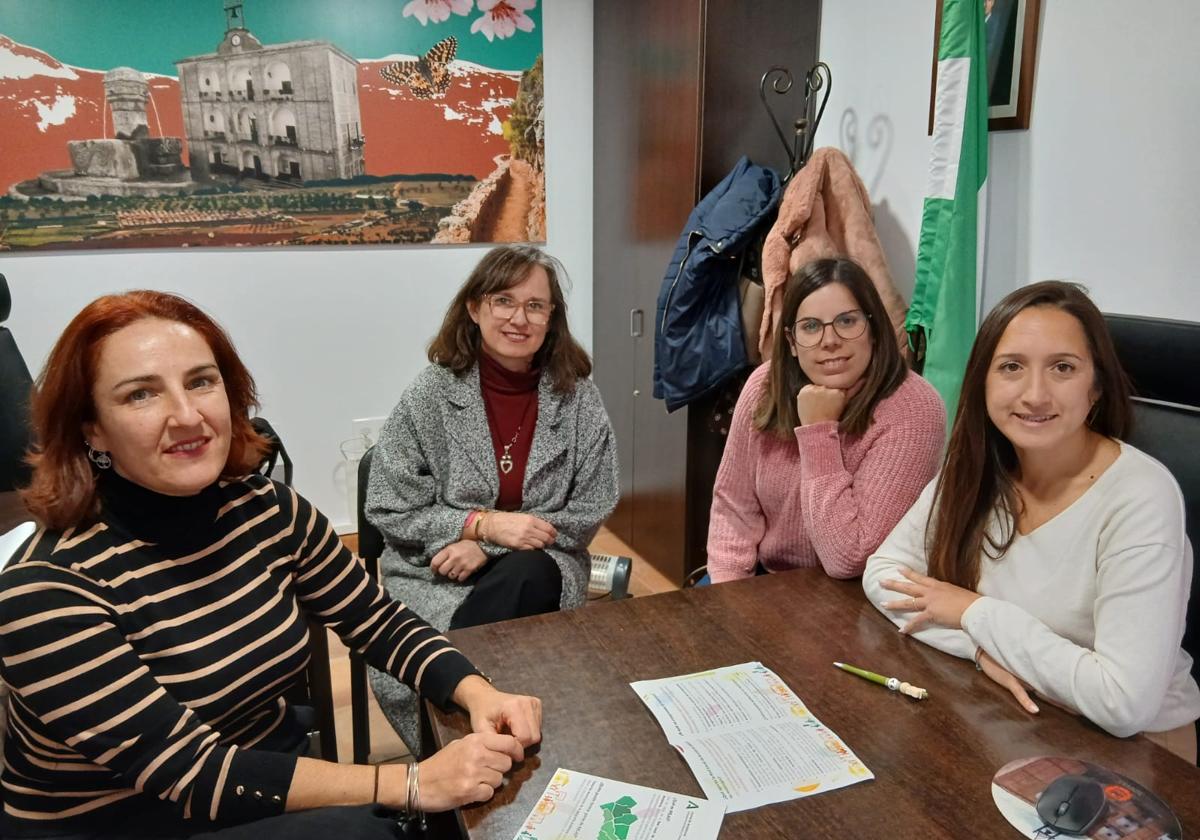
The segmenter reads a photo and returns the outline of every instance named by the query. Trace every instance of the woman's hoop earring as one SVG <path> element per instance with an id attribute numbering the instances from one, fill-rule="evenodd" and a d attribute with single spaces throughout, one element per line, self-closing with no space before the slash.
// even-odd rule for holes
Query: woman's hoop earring
<path id="1" fill-rule="evenodd" d="M 1099 401 L 1094 402 L 1086 420 L 1086 424 L 1089 428 L 1094 425 L 1099 409 Z"/>
<path id="2" fill-rule="evenodd" d="M 111 468 L 113 463 L 111 457 L 108 452 L 94 449 L 89 443 L 85 441 L 85 445 L 87 449 L 87 458 L 101 470 L 106 470 Z"/>

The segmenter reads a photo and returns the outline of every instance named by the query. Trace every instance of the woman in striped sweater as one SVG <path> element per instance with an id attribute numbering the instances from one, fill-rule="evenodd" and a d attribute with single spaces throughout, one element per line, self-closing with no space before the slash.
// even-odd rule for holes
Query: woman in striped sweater
<path id="1" fill-rule="evenodd" d="M 3 773 L 3 837 L 183 837 L 315 836 L 393 837 L 397 810 L 442 810 L 489 798 L 522 750 L 540 739 L 540 701 L 495 691 L 444 638 L 370 579 L 321 514 L 288 488 L 251 473 L 266 447 L 249 424 L 255 385 L 222 329 L 190 303 L 171 295 L 142 291 L 98 299 L 78 314 L 55 346 L 36 387 L 31 411 L 37 439 L 32 482 L 23 497 L 42 525 L 0 577 L 0 675 L 11 688 Z M 302 677 L 308 656 L 308 620 L 324 623 L 373 663 L 445 708 L 453 702 L 469 713 L 474 732 L 418 765 L 351 766 L 301 757 L 307 736 L 286 696 Z"/>

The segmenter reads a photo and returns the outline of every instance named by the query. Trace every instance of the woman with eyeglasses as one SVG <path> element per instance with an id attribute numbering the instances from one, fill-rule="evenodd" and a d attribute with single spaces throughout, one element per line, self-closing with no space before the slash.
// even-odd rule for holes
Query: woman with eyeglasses
<path id="1" fill-rule="evenodd" d="M 784 297 L 781 323 L 786 326 L 774 336 L 772 358 L 752 373 L 739 398 L 715 484 L 707 546 L 709 577 L 715 583 L 797 568 L 821 566 L 831 577 L 851 578 L 861 574 L 866 560 L 917 498 L 936 471 L 945 438 L 945 408 L 934 388 L 906 367 L 879 294 L 862 268 L 848 259 L 821 259 L 804 266 L 791 279 Z"/>
<path id="2" fill-rule="evenodd" d="M 373 458 L 365 512 L 386 538 L 381 567 L 386 586 L 440 630 L 453 629 L 580 606 L 585 602 L 590 567 L 589 542 L 616 504 L 618 493 L 615 439 L 598 391 L 590 380 L 591 360 L 569 332 L 561 263 L 536 247 L 511 245 L 494 248 L 485 255 L 454 298 L 428 350 L 429 364 L 405 391 L 382 431 Z M 416 709 L 413 694 L 375 673 L 371 684 L 401 737 L 416 746 Z"/>

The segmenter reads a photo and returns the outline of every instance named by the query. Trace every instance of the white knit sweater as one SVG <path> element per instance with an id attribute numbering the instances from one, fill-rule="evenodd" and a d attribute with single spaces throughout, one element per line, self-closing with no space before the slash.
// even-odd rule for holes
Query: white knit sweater
<path id="1" fill-rule="evenodd" d="M 978 645 L 1043 696 L 1074 709 L 1114 735 L 1125 737 L 1141 731 L 1166 731 L 1200 718 L 1200 689 L 1190 675 L 1191 657 L 1180 648 L 1193 568 L 1193 553 L 1184 531 L 1184 503 L 1177 483 L 1163 465 L 1131 446 L 1122 443 L 1120 456 L 1077 501 L 1026 536 L 1018 534 L 1006 554 L 998 560 L 983 559 L 978 591 L 982 596 L 963 613 L 961 630 L 933 627 L 917 632 L 914 637 L 953 655 L 971 659 Z M 898 577 L 901 566 L 926 574 L 925 527 L 931 512 L 935 481 L 931 484 L 867 563 L 863 587 L 874 605 L 899 598 L 880 583 Z M 899 626 L 907 621 L 907 614 L 883 612 Z M 990 527 L 998 534 L 999 521 L 994 517 Z"/>

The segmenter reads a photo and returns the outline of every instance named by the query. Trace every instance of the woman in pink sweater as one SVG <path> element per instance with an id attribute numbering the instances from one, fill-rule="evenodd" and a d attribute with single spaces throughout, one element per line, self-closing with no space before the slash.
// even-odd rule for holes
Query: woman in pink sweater
<path id="1" fill-rule="evenodd" d="M 905 365 L 880 296 L 861 267 L 847 259 L 820 259 L 802 267 L 791 280 L 783 301 L 781 328 L 773 338 L 773 358 L 752 373 L 738 401 L 714 489 L 707 549 L 709 574 L 714 583 L 753 576 L 760 568 L 772 572 L 819 565 L 833 578 L 860 576 L 867 557 L 876 549 L 936 473 L 945 439 L 946 412 L 937 391 Z"/>

